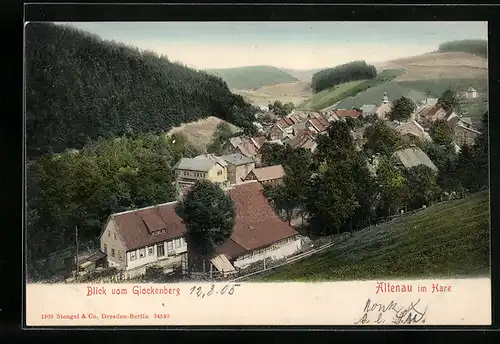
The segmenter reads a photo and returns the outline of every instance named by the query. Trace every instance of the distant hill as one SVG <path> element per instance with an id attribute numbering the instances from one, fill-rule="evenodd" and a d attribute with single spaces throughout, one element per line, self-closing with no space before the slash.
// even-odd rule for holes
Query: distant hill
<path id="1" fill-rule="evenodd" d="M 254 90 L 264 86 L 286 83 L 290 83 L 298 81 L 298 79 L 286 73 L 282 70 L 272 66 L 249 66 L 247 67 L 242 67 L 222 69 L 209 69 L 205 71 L 208 73 L 220 77 L 225 81 L 230 89 L 241 90 Z"/>
<path id="2" fill-rule="evenodd" d="M 150 52 L 142 52 L 138 49 L 108 41 L 74 28 L 46 23 L 30 23 L 25 27 L 26 41 L 26 136 L 28 157 L 32 158 L 47 153 L 60 152 L 68 148 L 80 148 L 89 140 L 140 132 L 166 132 L 176 126 L 211 116 L 216 116 L 238 126 L 251 128 L 255 109 L 240 96 L 231 93 L 226 84 L 216 77 L 169 61 L 165 58 Z"/>
<path id="3" fill-rule="evenodd" d="M 292 102 L 296 106 L 313 95 L 309 83 L 300 81 L 292 83 L 286 83 L 264 86 L 255 90 L 234 90 L 234 92 L 243 96 L 245 100 L 257 106 L 265 107 L 271 102 L 278 100 L 284 103 Z"/>
<path id="4" fill-rule="evenodd" d="M 489 276 L 490 252 L 489 198 L 487 192 L 482 192 L 464 199 L 437 204 L 411 215 L 407 215 L 375 227 L 355 232 L 349 237 L 339 238 L 334 246 L 327 251 L 275 270 L 271 270 L 266 276 L 259 276 L 252 281 L 268 282 L 341 281 L 388 279 L 431 278 L 465 278 Z"/>
<path id="5" fill-rule="evenodd" d="M 343 109 L 349 109 L 354 107 L 358 108 L 366 104 L 372 104 L 376 105 L 380 104 L 384 93 L 387 92 L 389 100 L 393 101 L 398 98 L 404 96 L 409 98 L 416 102 L 424 101 L 426 97 L 425 93 L 406 87 L 394 82 L 386 82 L 381 84 L 371 87 L 365 91 L 359 93 L 352 97 L 345 98 L 336 105 L 336 108 Z"/>
<path id="6" fill-rule="evenodd" d="M 483 79 L 487 78 L 488 72 L 487 60 L 483 57 L 463 52 L 435 52 L 374 64 L 378 70 L 403 68 L 406 71 L 394 80 L 396 81 L 454 79 Z"/>
<path id="7" fill-rule="evenodd" d="M 299 80 L 304 81 L 310 83 L 314 74 L 326 68 L 324 68 L 299 70 L 297 69 L 293 69 L 281 68 L 284 72 L 298 79 Z"/>

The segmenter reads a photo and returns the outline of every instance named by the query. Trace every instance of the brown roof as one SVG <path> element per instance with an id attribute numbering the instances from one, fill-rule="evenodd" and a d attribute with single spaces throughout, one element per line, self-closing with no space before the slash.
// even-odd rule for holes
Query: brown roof
<path id="1" fill-rule="evenodd" d="M 260 149 L 265 142 L 267 142 L 267 138 L 264 136 L 260 136 L 258 137 L 253 137 L 252 140 L 257 149 Z"/>
<path id="2" fill-rule="evenodd" d="M 287 117 L 283 117 L 278 121 L 277 122 L 282 129 L 284 129 L 296 123 L 292 120 L 293 119 Z"/>
<path id="3" fill-rule="evenodd" d="M 248 141 L 243 141 L 243 143 L 239 144 L 237 147 L 241 153 L 242 154 L 248 157 L 252 157 L 258 154 L 258 152 L 255 146 L 252 142 Z"/>
<path id="4" fill-rule="evenodd" d="M 278 241 L 299 234 L 277 215 L 271 207 L 263 193 L 261 184 L 255 181 L 251 181 L 237 185 L 229 191 L 229 195 L 235 203 L 236 215 L 236 223 L 230 239 L 216 249 L 219 254 L 226 254 L 230 259 L 243 255 L 246 251 L 268 246 Z M 132 250 L 185 235 L 186 229 L 180 218 L 175 212 L 177 201 L 160 205 L 111 215 L 111 219 L 115 221 L 119 235 L 127 251 Z M 148 217 L 154 228 L 149 228 L 143 219 Z M 165 231 L 155 235 L 149 234 L 159 228 Z"/>
<path id="5" fill-rule="evenodd" d="M 126 250 L 132 250 L 178 237 L 183 236 L 185 232 L 185 227 L 180 219 L 175 212 L 176 202 L 173 202 L 152 207 L 112 215 L 111 218 L 115 221 L 118 232 L 125 246 Z"/>
<path id="6" fill-rule="evenodd" d="M 340 110 L 335 110 L 335 113 L 339 118 L 350 117 L 356 118 L 360 116 L 361 114 L 361 112 L 357 110 L 353 109 L 338 109 Z"/>
<path id="7" fill-rule="evenodd" d="M 285 172 L 282 166 L 280 165 L 273 165 L 275 166 L 271 166 L 253 169 L 249 174 L 253 174 L 258 181 L 266 181 L 271 180 L 278 179 L 282 178 L 285 174 Z"/>
<path id="8" fill-rule="evenodd" d="M 292 228 L 276 214 L 263 193 L 263 188 L 259 182 L 249 182 L 237 185 L 229 191 L 230 198 L 235 202 L 236 212 L 236 222 L 234 230 L 231 236 L 231 240 L 248 251 L 267 246 L 286 238 L 298 235 L 298 232 Z M 232 245 L 231 243 L 226 246 Z"/>
<path id="9" fill-rule="evenodd" d="M 286 143 L 291 146 L 289 147 L 296 148 L 302 148 L 309 140 L 314 141 L 312 137 L 312 133 L 310 131 L 306 131 L 300 135 L 299 134 L 295 137 Z"/>
<path id="10" fill-rule="evenodd" d="M 314 118 L 310 119 L 310 121 L 314 126 L 314 127 L 318 129 L 319 132 L 322 132 L 327 130 L 329 125 L 328 121 L 323 117 L 317 117 L 319 118 Z"/>

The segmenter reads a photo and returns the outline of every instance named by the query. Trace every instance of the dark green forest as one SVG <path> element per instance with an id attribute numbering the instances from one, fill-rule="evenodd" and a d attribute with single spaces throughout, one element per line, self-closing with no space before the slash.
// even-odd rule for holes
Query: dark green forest
<path id="1" fill-rule="evenodd" d="M 322 70 L 314 74 L 311 82 L 311 86 L 314 92 L 319 92 L 325 89 L 330 88 L 342 83 L 358 80 L 373 79 L 378 75 L 376 69 L 373 65 L 369 65 L 364 61 L 353 61 L 353 62 Z"/>
<path id="2" fill-rule="evenodd" d="M 110 137 L 133 133 L 150 132 L 160 133 L 180 124 L 194 121 L 212 115 L 244 128 L 251 130 L 251 123 L 255 109 L 244 101 L 241 96 L 232 94 L 222 79 L 169 61 L 166 57 L 114 42 L 105 41 L 98 37 L 70 27 L 46 23 L 31 23 L 26 26 L 26 140 L 28 160 L 46 154 L 61 152 L 68 148 L 80 148 L 86 143 L 99 137 Z"/>
<path id="3" fill-rule="evenodd" d="M 452 41 L 443 43 L 439 45 L 438 52 L 463 52 L 472 54 L 487 58 L 487 40 L 458 40 L 456 41 Z"/>

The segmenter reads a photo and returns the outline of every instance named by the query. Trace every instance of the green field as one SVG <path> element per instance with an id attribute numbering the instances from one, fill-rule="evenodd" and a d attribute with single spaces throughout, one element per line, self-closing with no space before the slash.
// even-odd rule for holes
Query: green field
<path id="1" fill-rule="evenodd" d="M 367 89 L 369 84 L 374 82 L 371 80 L 358 80 L 340 84 L 332 88 L 324 90 L 315 94 L 305 102 L 299 105 L 299 109 L 310 110 L 320 110 L 332 105 L 350 95 L 357 93 L 356 90 L 359 90 L 361 86 L 365 85 Z"/>
<path id="2" fill-rule="evenodd" d="M 387 92 L 389 100 L 393 101 L 403 96 L 410 98 L 415 102 L 424 101 L 426 97 L 425 93 L 399 84 L 393 81 L 390 81 L 375 85 L 362 92 L 359 93 L 354 96 L 347 97 L 337 104 L 336 108 L 342 109 L 359 108 L 366 104 L 380 105 L 385 92 Z"/>
<path id="3" fill-rule="evenodd" d="M 299 109 L 318 111 L 333 105 L 338 102 L 348 98 L 354 97 L 360 93 L 366 91 L 371 88 L 384 83 L 390 81 L 400 75 L 404 71 L 401 69 L 388 69 L 390 70 L 385 70 L 378 74 L 374 79 L 353 81 L 341 84 L 323 91 L 319 92 L 303 103 L 299 105 Z"/>
<path id="4" fill-rule="evenodd" d="M 489 276 L 490 267 L 489 252 L 490 237 L 489 216 L 489 198 L 487 192 L 481 192 L 464 199 L 437 204 L 419 212 L 380 225 L 374 228 L 359 231 L 344 239 L 327 251 L 290 265 L 270 272 L 267 276 L 261 276 L 253 281 L 327 281 L 389 279 L 446 277 L 455 278 Z"/>
<path id="5" fill-rule="evenodd" d="M 247 66 L 249 67 L 244 67 L 221 69 L 212 69 L 206 70 L 207 73 L 218 76 L 224 80 L 230 89 L 249 90 L 254 90 L 264 86 L 273 85 L 283 83 L 292 83 L 299 80 L 281 70 L 275 67 L 269 66 Z"/>
<path id="6" fill-rule="evenodd" d="M 430 91 L 432 97 L 439 97 L 445 90 L 449 88 L 453 89 L 458 92 L 465 92 L 468 88 L 472 86 L 480 93 L 487 93 L 487 87 L 488 83 L 486 79 L 472 79 L 468 78 L 464 79 L 460 79 L 446 79 L 426 80 L 404 81 L 398 81 L 397 83 L 401 85 L 406 87 L 411 88 L 424 93 L 428 90 Z"/>

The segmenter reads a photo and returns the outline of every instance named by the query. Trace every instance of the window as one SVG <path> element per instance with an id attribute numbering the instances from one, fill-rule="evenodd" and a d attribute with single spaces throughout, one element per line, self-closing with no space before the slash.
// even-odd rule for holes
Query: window
<path id="1" fill-rule="evenodd" d="M 112 236 L 111 235 L 111 232 L 109 230 L 108 232 L 108 237 Z"/>
<path id="2" fill-rule="evenodd" d="M 139 258 L 144 258 L 145 256 L 145 248 L 141 248 L 139 251 Z"/>
<path id="3" fill-rule="evenodd" d="M 218 175 L 222 175 L 222 171 L 218 171 L 217 174 Z"/>
<path id="4" fill-rule="evenodd" d="M 119 250 L 118 253 L 118 259 L 123 261 L 123 256 L 122 251 Z"/>
<path id="5" fill-rule="evenodd" d="M 114 257 L 115 257 L 115 249 L 113 249 L 115 248 L 111 249 L 111 256 Z"/>
<path id="6" fill-rule="evenodd" d="M 173 243 L 174 242 L 170 241 L 168 242 L 167 243 L 167 250 L 172 250 L 173 248 Z"/>
<path id="7" fill-rule="evenodd" d="M 117 236 L 115 232 L 114 235 L 114 240 L 117 240 Z"/>
<path id="8" fill-rule="evenodd" d="M 130 254 L 131 261 L 136 260 L 137 256 L 136 258 L 136 251 L 132 251 Z"/>
<path id="9" fill-rule="evenodd" d="M 105 254 L 107 254 L 107 244 L 104 244 L 104 248 L 103 249 Z"/>
<path id="10" fill-rule="evenodd" d="M 162 244 L 158 244 L 157 247 L 157 256 L 159 257 L 164 256 L 165 252 L 164 251 L 164 245 Z"/>
<path id="11" fill-rule="evenodd" d="M 181 246 L 181 239 L 175 239 L 175 246 L 176 248 L 180 248 Z"/>
<path id="12" fill-rule="evenodd" d="M 153 255 L 154 253 L 154 246 L 150 246 L 148 249 L 148 253 L 149 255 Z"/>

